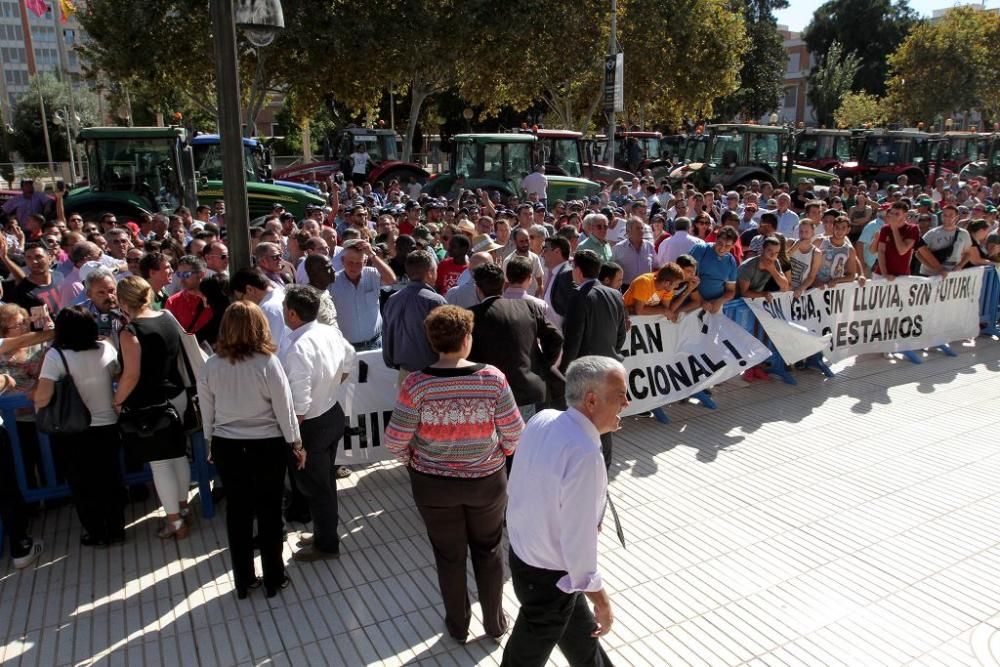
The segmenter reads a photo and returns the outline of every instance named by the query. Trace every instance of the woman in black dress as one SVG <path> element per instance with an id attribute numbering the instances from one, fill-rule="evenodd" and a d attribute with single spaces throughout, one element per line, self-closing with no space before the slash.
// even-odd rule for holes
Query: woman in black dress
<path id="1" fill-rule="evenodd" d="M 166 513 L 166 521 L 158 536 L 164 539 L 174 538 L 181 539 L 187 537 L 188 495 L 191 473 L 186 451 L 186 436 L 179 416 L 183 415 L 187 400 L 178 364 L 184 331 L 168 311 L 154 311 L 151 307 L 153 292 L 149 284 L 141 277 L 131 276 L 118 283 L 118 301 L 129 317 L 129 323 L 121 332 L 122 375 L 114 398 L 115 409 L 120 411 L 124 421 L 137 411 L 160 411 L 169 416 L 169 427 L 159 430 L 150 437 L 124 436 L 127 455 L 150 464 L 155 488 Z"/>

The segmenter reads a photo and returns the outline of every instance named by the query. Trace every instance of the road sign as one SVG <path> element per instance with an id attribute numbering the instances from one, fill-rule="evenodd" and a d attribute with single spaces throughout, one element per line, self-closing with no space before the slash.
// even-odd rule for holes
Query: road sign
<path id="1" fill-rule="evenodd" d="M 605 64 L 604 101 L 604 109 L 606 113 L 624 111 L 623 76 L 623 53 L 606 55 Z"/>

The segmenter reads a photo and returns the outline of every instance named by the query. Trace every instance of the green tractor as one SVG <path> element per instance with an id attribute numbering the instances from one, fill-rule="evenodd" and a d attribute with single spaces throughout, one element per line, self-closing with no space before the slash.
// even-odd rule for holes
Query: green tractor
<path id="1" fill-rule="evenodd" d="M 698 189 L 706 190 L 720 183 L 727 191 L 739 185 L 748 185 L 752 180 L 767 181 L 775 185 L 785 180 L 793 189 L 799 181 L 806 178 L 813 179 L 818 186 L 828 186 L 835 175 L 827 172 L 795 164 L 791 160 L 793 136 L 790 130 L 784 127 L 743 124 L 708 125 L 704 130 L 707 138 L 703 161 L 695 161 L 677 168 L 671 172 L 670 179 L 675 186 L 687 181 L 693 182 Z"/>
<path id="2" fill-rule="evenodd" d="M 172 211 L 182 204 L 191 208 L 223 197 L 222 181 L 199 177 L 194 167 L 194 153 L 184 129 L 177 127 L 98 127 L 81 129 L 79 140 L 86 144 L 90 178 L 86 186 L 73 189 L 66 196 L 64 201 L 67 214 L 76 213 L 92 219 L 105 212 L 111 212 L 120 217 L 136 220 L 144 214 Z M 306 205 L 324 206 L 325 199 L 310 192 L 254 180 L 248 177 L 247 189 L 250 218 L 256 218 L 271 212 L 274 203 L 280 203 L 298 218 L 304 217 Z"/>
<path id="3" fill-rule="evenodd" d="M 462 188 L 472 190 L 481 189 L 491 192 L 498 192 L 505 196 L 523 196 L 521 180 L 532 171 L 532 165 L 543 159 L 538 150 L 538 138 L 532 134 L 464 134 L 455 136 L 448 172 L 432 177 L 422 190 L 432 196 L 447 196 L 456 186 L 456 181 L 460 178 L 465 179 Z M 559 175 L 546 175 L 547 184 L 547 197 L 549 201 L 577 199 L 598 194 L 602 188 L 599 184 L 585 179 Z"/>

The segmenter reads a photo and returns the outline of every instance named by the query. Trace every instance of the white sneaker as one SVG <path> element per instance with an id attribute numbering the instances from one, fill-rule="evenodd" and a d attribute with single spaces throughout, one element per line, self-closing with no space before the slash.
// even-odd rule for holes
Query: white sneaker
<path id="1" fill-rule="evenodd" d="M 43 550 L 43 544 L 41 540 L 35 540 L 28 554 L 13 559 L 13 563 L 16 569 L 25 569 L 37 560 L 40 556 Z"/>

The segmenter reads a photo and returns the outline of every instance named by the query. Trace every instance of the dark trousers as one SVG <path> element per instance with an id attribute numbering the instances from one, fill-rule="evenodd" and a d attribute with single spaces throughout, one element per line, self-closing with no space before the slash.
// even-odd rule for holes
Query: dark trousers
<path id="1" fill-rule="evenodd" d="M 513 630 L 504 650 L 502 667 L 544 667 L 554 647 L 558 646 L 572 667 L 609 667 L 613 665 L 597 639 L 590 635 L 598 626 L 585 597 L 581 592 L 566 594 L 555 585 L 567 573 L 534 567 L 521 561 L 511 548 L 509 558 L 514 591 L 521 605 Z"/>
<path id="2" fill-rule="evenodd" d="M 17 481 L 11 443 L 5 428 L 0 428 L 0 520 L 2 520 L 5 533 L 10 543 L 11 556 L 15 558 L 27 555 L 32 543 L 27 534 L 27 513 L 24 501 Z"/>
<path id="3" fill-rule="evenodd" d="M 120 453 L 121 447 L 118 426 L 113 425 L 91 427 L 82 433 L 70 435 L 52 435 L 49 440 L 55 450 L 59 450 L 67 464 L 65 472 L 77 513 L 85 532 L 92 538 L 99 541 L 118 539 L 124 536 L 124 515 L 125 493 L 122 479 Z"/>
<path id="4" fill-rule="evenodd" d="M 214 437 L 211 444 L 212 456 L 227 493 L 226 514 L 226 526 L 235 586 L 244 590 L 255 578 L 253 559 L 253 525 L 256 518 L 265 588 L 278 589 L 284 578 L 284 565 L 282 559 L 282 530 L 281 507 L 284 473 L 290 446 L 281 438 L 242 440 Z"/>
<path id="5" fill-rule="evenodd" d="M 415 502 L 425 523 L 435 558 L 439 586 L 445 605 L 445 622 L 451 636 L 460 640 L 467 638 L 471 616 L 471 606 L 467 589 L 466 566 L 467 552 L 470 552 L 486 633 L 498 637 L 507 629 L 502 607 L 502 594 L 504 571 L 501 544 L 504 515 L 507 499 L 505 469 L 481 478 L 455 478 L 425 474 L 409 469 L 411 485 Z"/>
<path id="6" fill-rule="evenodd" d="M 322 551 L 335 552 L 339 550 L 337 482 L 334 465 L 338 443 L 343 435 L 345 426 L 345 416 L 339 404 L 335 405 L 321 416 L 303 421 L 300 425 L 301 438 L 307 454 L 305 468 L 294 472 L 297 485 L 307 500 L 313 524 L 314 547 Z"/>

